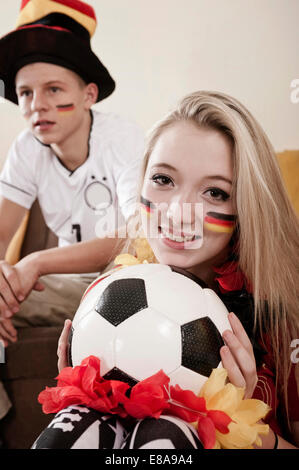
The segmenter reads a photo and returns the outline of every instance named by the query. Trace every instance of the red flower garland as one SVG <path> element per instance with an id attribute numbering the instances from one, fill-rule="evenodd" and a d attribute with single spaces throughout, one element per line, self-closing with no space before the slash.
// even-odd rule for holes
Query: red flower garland
<path id="1" fill-rule="evenodd" d="M 180 389 L 179 385 L 169 386 L 170 379 L 162 370 L 132 387 L 123 382 L 114 380 L 105 380 L 100 374 L 100 360 L 93 355 L 83 360 L 80 366 L 64 368 L 57 378 L 58 382 L 56 387 L 48 387 L 39 394 L 38 401 L 42 404 L 43 412 L 47 414 L 57 412 L 71 405 L 84 405 L 103 413 L 116 414 L 123 418 L 129 416 L 139 419 L 150 417 L 159 418 L 162 413 L 174 415 L 188 422 L 198 422 L 198 435 L 205 449 L 209 449 L 214 447 L 216 440 L 216 429 L 224 434 L 229 432 L 228 425 L 232 420 L 225 412 L 214 410 L 207 410 L 205 398 L 196 396 L 192 391 Z"/>
<path id="2" fill-rule="evenodd" d="M 229 261 L 225 263 L 220 267 L 213 268 L 216 273 L 220 275 L 214 279 L 218 282 L 220 290 L 223 293 L 240 290 L 244 288 L 250 293 L 252 292 L 252 287 L 242 271 L 240 270 L 239 265 L 237 261 Z"/>

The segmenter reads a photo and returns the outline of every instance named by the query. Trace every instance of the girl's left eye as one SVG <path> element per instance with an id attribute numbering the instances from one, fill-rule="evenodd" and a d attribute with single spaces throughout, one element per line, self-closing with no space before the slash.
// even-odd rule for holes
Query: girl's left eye
<path id="1" fill-rule="evenodd" d="M 160 186 L 164 186 L 166 185 L 173 184 L 173 182 L 170 177 L 169 177 L 165 175 L 160 174 L 156 174 L 151 177 L 151 180 L 155 183 Z"/>
<path id="2" fill-rule="evenodd" d="M 229 194 L 222 190 L 218 188 L 209 188 L 205 193 L 205 194 L 209 193 L 210 197 L 214 200 L 219 201 L 225 201 L 230 197 Z"/>
<path id="3" fill-rule="evenodd" d="M 53 93 L 57 93 L 56 92 L 60 91 L 60 88 L 56 87 L 51 87 L 50 89 Z"/>

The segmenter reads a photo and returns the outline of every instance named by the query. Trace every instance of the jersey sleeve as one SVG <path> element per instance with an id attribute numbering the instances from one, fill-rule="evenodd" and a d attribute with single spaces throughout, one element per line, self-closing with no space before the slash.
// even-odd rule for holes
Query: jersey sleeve
<path id="1" fill-rule="evenodd" d="M 270 408 L 268 413 L 264 420 L 274 431 L 280 435 L 282 434 L 281 429 L 281 424 L 277 418 L 277 409 L 279 405 L 279 401 L 278 396 L 276 391 L 275 380 L 275 375 L 273 371 L 265 361 L 261 367 L 257 369 L 257 375 L 258 379 L 256 387 L 253 394 L 252 398 L 260 400 L 267 404 Z"/>
<path id="2" fill-rule="evenodd" d="M 34 176 L 33 147 L 30 155 L 30 144 L 23 135 L 14 142 L 10 149 L 0 176 L 0 194 L 5 198 L 29 210 L 37 195 L 37 186 L 34 180 Z"/>
<path id="3" fill-rule="evenodd" d="M 144 149 L 144 136 L 142 131 L 138 128 L 132 125 L 123 134 L 119 145 L 117 162 L 114 166 L 116 185 L 116 191 L 120 209 L 126 221 L 135 213 L 137 200 L 138 187 L 141 175 L 141 166 Z"/>
<path id="4" fill-rule="evenodd" d="M 269 338 L 266 336 L 266 344 L 267 354 L 264 355 L 264 362 L 257 370 L 258 382 L 252 398 L 259 399 L 268 404 L 271 409 L 266 417 L 265 422 L 269 424 L 274 431 L 281 435 L 280 430 L 284 427 L 285 423 L 281 421 L 281 417 L 285 414 L 281 392 L 279 394 L 276 388 L 276 380 L 275 367 L 272 350 Z M 299 399 L 298 388 L 296 378 L 296 364 L 292 364 L 287 386 L 288 404 L 288 412 L 290 421 L 299 421 Z"/>

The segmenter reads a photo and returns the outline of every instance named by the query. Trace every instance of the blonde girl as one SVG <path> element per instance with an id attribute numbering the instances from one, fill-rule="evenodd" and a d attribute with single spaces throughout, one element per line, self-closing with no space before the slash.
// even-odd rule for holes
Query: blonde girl
<path id="1" fill-rule="evenodd" d="M 235 99 L 222 93 L 199 91 L 186 96 L 172 112 L 156 125 L 150 134 L 145 154 L 140 195 L 143 208 L 155 211 L 161 203 L 168 203 L 168 209 L 155 218 L 157 236 L 152 236 L 143 224 L 143 232 L 152 250 L 150 261 L 174 265 L 197 275 L 216 291 L 236 315 L 229 315 L 233 333 L 224 333 L 225 346 L 221 349 L 222 361 L 232 383 L 245 387 L 247 396 L 256 396 L 268 401 L 273 410 L 270 422 L 273 431 L 263 441 L 263 447 L 293 447 L 281 435 L 299 445 L 298 372 L 290 357 L 292 340 L 298 337 L 298 281 L 299 231 L 297 219 L 286 192 L 273 148 L 261 127 L 246 108 Z M 200 235 L 194 231 L 196 216 L 194 209 L 182 230 L 182 223 L 173 207 L 179 208 L 187 202 L 193 209 L 198 202 L 203 206 L 203 231 Z M 67 322 L 59 343 L 59 367 L 65 366 L 66 337 L 71 324 Z M 274 415 L 279 402 L 287 421 L 281 426 Z"/>

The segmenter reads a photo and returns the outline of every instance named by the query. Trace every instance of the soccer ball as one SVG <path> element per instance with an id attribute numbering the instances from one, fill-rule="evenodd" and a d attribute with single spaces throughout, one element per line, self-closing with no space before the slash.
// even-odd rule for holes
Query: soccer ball
<path id="1" fill-rule="evenodd" d="M 231 328 L 227 317 L 228 311 L 218 296 L 199 279 L 186 271 L 162 264 L 141 264 L 123 268 L 104 275 L 95 280 L 84 293 L 81 303 L 74 317 L 69 342 L 69 363 L 74 366 L 79 365 L 83 359 L 91 355 L 99 357 L 101 362 L 101 375 L 105 378 L 125 381 L 132 386 L 162 369 L 169 377 L 172 385 L 179 384 L 181 388 L 191 390 L 197 393 L 214 368 L 221 367 L 220 348 L 224 343 L 221 336 L 223 331 Z"/>

